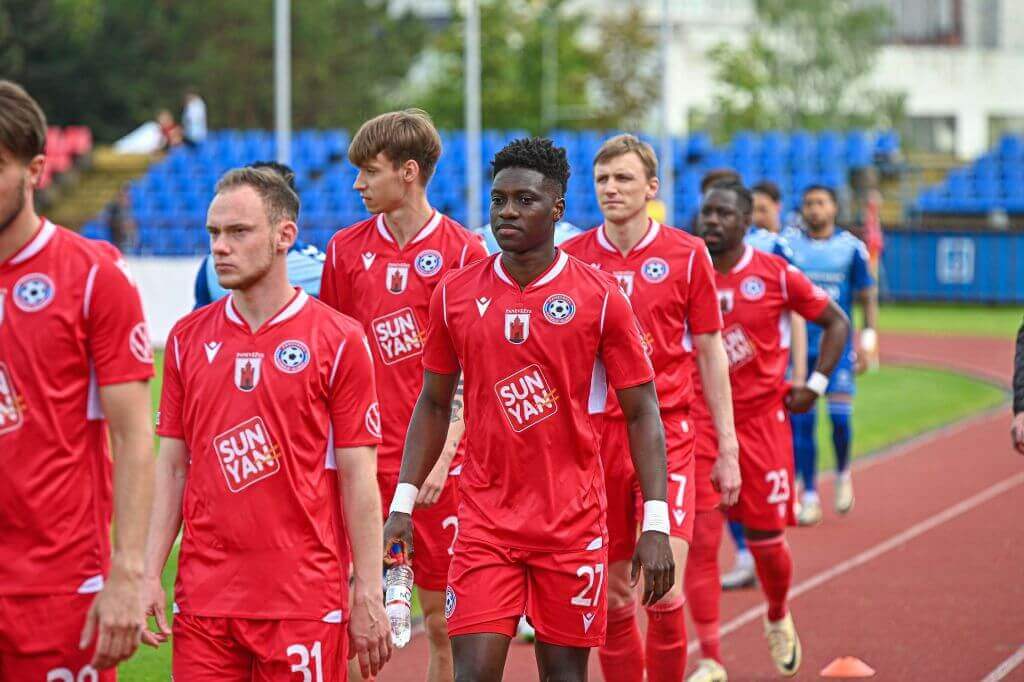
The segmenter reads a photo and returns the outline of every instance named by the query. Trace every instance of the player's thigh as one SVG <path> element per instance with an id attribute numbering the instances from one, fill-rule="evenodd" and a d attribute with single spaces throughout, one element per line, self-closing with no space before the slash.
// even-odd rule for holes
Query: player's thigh
<path id="1" fill-rule="evenodd" d="M 587 676 L 587 665 L 590 648 L 557 646 L 538 641 L 534 643 L 539 676 L 543 680 L 555 680 L 567 682 L 578 680 L 582 682 Z"/>
<path id="2" fill-rule="evenodd" d="M 627 432 L 624 420 L 612 419 L 604 419 L 601 434 L 601 454 L 605 472 L 607 503 L 607 527 L 609 539 L 609 561 L 613 563 L 631 559 L 635 548 L 640 516 L 637 511 L 637 495 L 639 488 L 629 449 Z"/>
<path id="3" fill-rule="evenodd" d="M 454 638 L 460 635 L 486 633 L 513 636 L 519 618 L 526 610 L 528 587 L 525 563 L 516 557 L 514 551 L 460 535 L 456 543 L 450 566 L 445 596 L 445 615 L 450 637 Z"/>
<path id="4" fill-rule="evenodd" d="M 347 644 L 348 640 L 346 624 L 309 620 L 287 620 L 273 621 L 251 620 L 236 620 L 235 624 L 240 636 L 255 654 L 252 676 L 253 682 L 344 682 L 347 678 Z"/>
<path id="5" fill-rule="evenodd" d="M 95 649 L 95 641 L 84 651 L 78 645 L 87 613 L 95 596 L 73 594 L 35 597 L 0 597 L 0 680 L 75 682 L 112 682 L 117 679 L 115 670 L 98 671 L 90 665 Z"/>
<path id="6" fill-rule="evenodd" d="M 781 530 L 790 525 L 795 525 L 794 497 L 793 493 L 794 471 L 792 451 L 792 434 L 787 412 L 782 407 L 778 406 L 757 417 L 737 424 L 737 433 L 741 454 L 740 458 L 742 483 L 739 501 L 729 512 L 729 518 L 742 522 L 746 527 L 763 531 Z"/>
<path id="7" fill-rule="evenodd" d="M 483 632 L 455 636 L 451 638 L 453 653 L 455 678 L 456 682 L 497 682 L 502 680 L 504 667 L 512 635 L 505 635 Z"/>
<path id="8" fill-rule="evenodd" d="M 621 560 L 619 561 L 610 561 L 606 574 L 608 609 L 620 608 L 634 602 L 636 589 L 631 583 L 632 560 Z"/>
<path id="9" fill-rule="evenodd" d="M 172 627 L 172 679 L 193 682 L 246 682 L 250 680 L 254 657 L 244 644 L 237 639 L 230 626 L 228 619 L 199 617 L 179 613 L 174 619 Z"/>
<path id="10" fill-rule="evenodd" d="M 458 484 L 457 477 L 449 477 L 439 498 L 433 505 L 417 508 L 413 515 L 415 556 L 413 564 L 415 585 L 420 589 L 443 593 L 447 584 L 448 571 L 458 534 L 459 525 L 458 516 Z"/>
<path id="11" fill-rule="evenodd" d="M 607 547 L 599 546 L 592 549 L 531 553 L 529 557 L 528 577 L 530 585 L 527 614 L 536 631 L 538 641 L 562 647 L 594 647 L 604 643 L 607 617 Z"/>

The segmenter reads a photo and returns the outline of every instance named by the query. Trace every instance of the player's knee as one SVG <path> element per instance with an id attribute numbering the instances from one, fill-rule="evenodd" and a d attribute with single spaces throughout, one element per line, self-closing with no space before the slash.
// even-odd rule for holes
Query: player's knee
<path id="1" fill-rule="evenodd" d="M 634 588 L 631 586 L 628 574 L 623 575 L 613 570 L 609 574 L 607 591 L 607 603 L 609 609 L 616 609 L 624 607 L 628 605 L 634 601 Z"/>
<path id="2" fill-rule="evenodd" d="M 424 627 L 430 644 L 432 648 L 446 652 L 450 652 L 450 645 L 447 627 L 447 623 L 442 613 L 424 613 Z"/>

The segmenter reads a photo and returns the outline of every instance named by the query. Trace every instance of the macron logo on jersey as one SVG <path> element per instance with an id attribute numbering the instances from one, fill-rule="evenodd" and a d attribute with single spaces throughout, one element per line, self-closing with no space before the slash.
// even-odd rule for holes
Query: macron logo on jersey
<path id="1" fill-rule="evenodd" d="M 391 365 L 421 354 L 423 349 L 423 336 L 411 307 L 406 307 L 390 314 L 374 319 L 371 324 L 384 364 Z"/>
<path id="2" fill-rule="evenodd" d="M 521 432 L 535 425 L 557 413 L 557 391 L 552 390 L 541 369 L 537 364 L 532 364 L 495 383 L 495 391 L 500 405 L 513 431 Z"/>
<path id="3" fill-rule="evenodd" d="M 208 364 L 211 364 L 217 355 L 222 345 L 222 342 L 208 342 L 204 344 L 204 349 L 208 360 Z"/>
<path id="4" fill-rule="evenodd" d="M 476 303 L 480 317 L 483 317 L 487 310 L 490 304 L 490 299 L 485 297 L 481 297 L 476 299 Z"/>
<path id="5" fill-rule="evenodd" d="M 368 271 L 373 264 L 376 258 L 376 254 L 372 252 L 366 252 L 361 255 L 362 261 L 364 266 L 364 270 Z"/>
<path id="6" fill-rule="evenodd" d="M 230 491 L 236 493 L 277 473 L 280 469 L 280 448 L 273 440 L 263 420 L 259 417 L 253 417 L 221 434 L 214 439 L 213 445 Z"/>

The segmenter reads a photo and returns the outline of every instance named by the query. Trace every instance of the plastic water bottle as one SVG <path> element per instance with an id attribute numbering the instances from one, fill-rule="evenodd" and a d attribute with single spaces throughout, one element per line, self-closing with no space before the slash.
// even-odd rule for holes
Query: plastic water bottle
<path id="1" fill-rule="evenodd" d="M 392 642 L 397 648 L 402 648 L 409 642 L 411 634 L 411 606 L 413 579 L 413 569 L 407 564 L 399 564 L 388 569 L 385 574 L 385 606 L 390 625 Z"/>

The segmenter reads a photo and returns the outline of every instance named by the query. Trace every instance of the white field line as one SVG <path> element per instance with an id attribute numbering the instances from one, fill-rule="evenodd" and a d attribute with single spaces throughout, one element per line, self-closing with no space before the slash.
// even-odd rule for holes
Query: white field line
<path id="1" fill-rule="evenodd" d="M 1015 653 L 1005 660 L 994 670 L 985 677 L 981 682 L 997 682 L 1003 679 L 1022 663 L 1024 663 L 1024 645 L 1022 645 Z"/>

